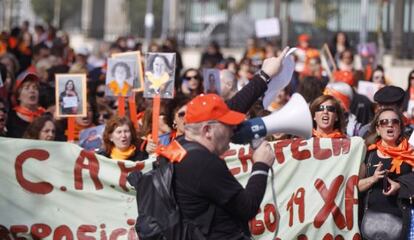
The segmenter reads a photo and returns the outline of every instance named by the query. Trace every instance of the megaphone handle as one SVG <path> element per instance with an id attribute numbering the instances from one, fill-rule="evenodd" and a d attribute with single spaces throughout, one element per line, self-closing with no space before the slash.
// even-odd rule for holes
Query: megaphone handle
<path id="1" fill-rule="evenodd" d="M 264 138 L 259 138 L 257 139 L 253 139 L 250 144 L 252 149 L 255 150 L 259 147 L 262 142 L 263 142 Z"/>

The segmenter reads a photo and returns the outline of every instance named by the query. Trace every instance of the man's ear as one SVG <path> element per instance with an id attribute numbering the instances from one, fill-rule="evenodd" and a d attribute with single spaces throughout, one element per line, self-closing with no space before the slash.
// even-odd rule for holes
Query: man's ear
<path id="1" fill-rule="evenodd" d="M 211 139 L 213 135 L 213 127 L 212 129 L 211 125 L 207 124 L 202 127 L 202 131 L 203 137 L 208 138 L 206 139 Z"/>

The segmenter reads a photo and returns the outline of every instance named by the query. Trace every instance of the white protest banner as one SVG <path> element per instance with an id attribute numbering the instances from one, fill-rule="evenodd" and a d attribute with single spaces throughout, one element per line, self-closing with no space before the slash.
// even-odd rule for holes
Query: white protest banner
<path id="1" fill-rule="evenodd" d="M 375 94 L 383 85 L 376 83 L 375 83 L 368 81 L 364 81 L 362 80 L 358 82 L 358 87 L 357 91 L 359 94 L 367 96 L 370 100 L 371 102 L 375 102 L 374 100 L 374 96 Z"/>
<path id="2" fill-rule="evenodd" d="M 127 174 L 134 170 L 149 171 L 152 167 L 153 158 L 143 162 L 116 161 L 83 150 L 76 145 L 67 143 L 5 138 L 0 138 L 0 188 L 0 239 L 31 239 L 35 237 L 43 239 L 137 239 L 134 227 L 137 211 L 134 192 L 126 182 Z M 274 183 L 281 218 L 279 226 L 278 239 L 294 239 L 301 235 L 308 237 L 300 239 L 323 239 L 327 236 L 341 236 L 345 239 L 359 239 L 352 237 L 358 236 L 357 217 L 357 174 L 364 151 L 363 142 L 361 138 L 343 139 L 288 140 L 271 143 L 276 149 L 277 160 L 274 165 L 275 175 Z M 259 213 L 251 222 L 251 230 L 255 239 L 272 239 L 277 226 L 274 218 L 276 210 L 270 189 L 272 185 L 270 181 Z M 252 164 L 251 157 L 252 151 L 246 146 L 232 145 L 225 158 L 230 170 L 244 186 L 247 182 Z"/>

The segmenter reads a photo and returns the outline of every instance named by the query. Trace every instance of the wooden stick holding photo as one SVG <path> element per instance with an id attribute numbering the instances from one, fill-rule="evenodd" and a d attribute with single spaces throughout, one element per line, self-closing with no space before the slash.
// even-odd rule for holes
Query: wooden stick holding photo
<path id="1" fill-rule="evenodd" d="M 325 43 L 320 51 L 321 61 L 322 66 L 327 72 L 331 81 L 333 81 L 333 73 L 338 70 L 335 60 L 330 52 L 328 44 Z"/>
<path id="2" fill-rule="evenodd" d="M 160 108 L 160 99 L 161 99 L 159 94 L 156 94 L 153 99 L 153 103 L 152 122 L 152 136 L 153 142 L 157 144 L 158 142 L 158 132 L 159 126 Z"/>
<path id="3" fill-rule="evenodd" d="M 128 103 L 130 115 L 130 118 L 132 122 L 135 126 L 138 131 L 139 125 L 138 123 L 137 112 L 135 98 L 135 92 L 133 92 L 131 96 L 128 97 Z"/>
<path id="4" fill-rule="evenodd" d="M 118 115 L 122 117 L 125 116 L 125 97 L 121 96 L 118 96 Z"/>
<path id="5" fill-rule="evenodd" d="M 68 117 L 67 120 L 67 141 L 70 142 L 74 142 L 75 138 L 75 127 L 76 117 Z"/>

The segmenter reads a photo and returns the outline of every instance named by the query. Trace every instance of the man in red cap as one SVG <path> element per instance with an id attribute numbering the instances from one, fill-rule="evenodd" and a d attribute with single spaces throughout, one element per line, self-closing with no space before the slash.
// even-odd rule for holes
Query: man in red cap
<path id="1" fill-rule="evenodd" d="M 229 147 L 230 140 L 233 134 L 234 127 L 244 121 L 246 115 L 230 109 L 220 96 L 213 94 L 203 94 L 190 101 L 185 117 L 185 139 L 180 140 L 180 144 L 185 145 L 189 142 L 197 144 L 199 148 L 189 150 L 186 155 L 175 167 L 175 173 L 174 182 L 176 197 L 184 219 L 195 219 L 214 208 L 214 214 L 199 229 L 207 229 L 203 233 L 207 239 L 249 239 L 250 234 L 247 222 L 256 215 L 265 192 L 268 172 L 274 161 L 275 155 L 269 143 L 265 141 L 254 151 L 252 158 L 254 162 L 250 178 L 245 189 L 229 171 L 225 162 L 220 157 Z"/>

